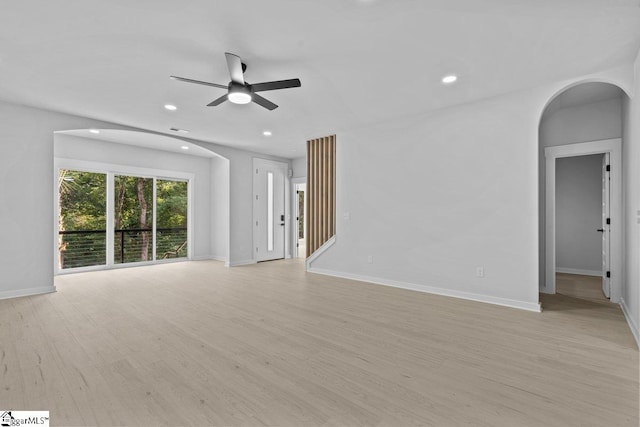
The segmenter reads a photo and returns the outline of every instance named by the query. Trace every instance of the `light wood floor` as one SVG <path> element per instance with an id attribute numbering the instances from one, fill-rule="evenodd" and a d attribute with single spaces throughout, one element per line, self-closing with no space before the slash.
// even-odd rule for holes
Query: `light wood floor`
<path id="1" fill-rule="evenodd" d="M 638 426 L 638 351 L 619 308 L 582 287 L 575 277 L 559 277 L 559 295 L 542 297 L 545 310 L 542 314 L 304 273 L 300 259 L 227 269 L 217 262 L 182 263 L 62 276 L 56 278 L 58 293 L 0 301 L 0 409 L 50 410 L 52 425 L 399 426 Z"/>

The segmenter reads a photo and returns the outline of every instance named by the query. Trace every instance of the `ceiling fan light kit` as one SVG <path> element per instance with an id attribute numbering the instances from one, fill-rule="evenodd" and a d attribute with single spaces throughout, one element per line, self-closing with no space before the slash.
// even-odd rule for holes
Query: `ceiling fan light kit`
<path id="1" fill-rule="evenodd" d="M 229 91 L 227 97 L 230 102 L 237 104 L 246 104 L 252 102 L 252 97 L 250 89 L 245 86 L 240 85 L 233 83 L 229 86 Z"/>
<path id="2" fill-rule="evenodd" d="M 301 83 L 299 79 L 292 79 L 266 82 L 254 84 L 250 84 L 244 80 L 244 72 L 247 68 L 239 56 L 227 52 L 225 55 L 231 80 L 227 86 L 219 84 L 201 81 L 175 76 L 170 76 L 171 79 L 177 80 L 189 83 L 197 84 L 225 89 L 227 89 L 227 93 L 206 105 L 209 106 L 217 106 L 227 100 L 235 104 L 247 104 L 253 101 L 257 104 L 269 110 L 273 110 L 279 106 L 256 93 L 257 92 L 300 87 Z"/>

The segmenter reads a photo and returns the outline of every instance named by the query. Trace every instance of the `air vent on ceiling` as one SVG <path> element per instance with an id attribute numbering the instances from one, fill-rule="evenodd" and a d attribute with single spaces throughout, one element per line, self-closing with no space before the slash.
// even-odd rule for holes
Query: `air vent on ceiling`
<path id="1" fill-rule="evenodd" d="M 169 129 L 172 131 L 182 133 L 189 133 L 189 131 L 188 130 L 176 128 L 173 127 Z"/>

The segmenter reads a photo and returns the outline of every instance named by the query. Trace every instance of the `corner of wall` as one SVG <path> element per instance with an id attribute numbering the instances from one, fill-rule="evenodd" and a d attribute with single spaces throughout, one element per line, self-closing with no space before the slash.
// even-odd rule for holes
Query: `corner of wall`
<path id="1" fill-rule="evenodd" d="M 640 348 L 640 331 L 638 327 L 638 324 L 633 317 L 624 299 L 621 299 L 620 306 L 626 319 L 632 333 L 635 339 L 638 348 Z"/>

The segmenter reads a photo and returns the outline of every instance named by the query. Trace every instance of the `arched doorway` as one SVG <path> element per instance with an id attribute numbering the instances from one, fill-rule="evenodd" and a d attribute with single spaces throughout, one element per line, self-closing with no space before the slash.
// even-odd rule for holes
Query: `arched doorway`
<path id="1" fill-rule="evenodd" d="M 556 293 L 556 274 L 573 274 L 585 276 L 601 276 L 603 294 L 614 302 L 619 302 L 622 285 L 622 231 L 621 156 L 625 92 L 616 85 L 602 82 L 586 82 L 569 86 L 553 96 L 543 111 L 539 125 L 539 237 L 540 293 Z M 611 193 L 603 193 L 610 185 Z"/>

